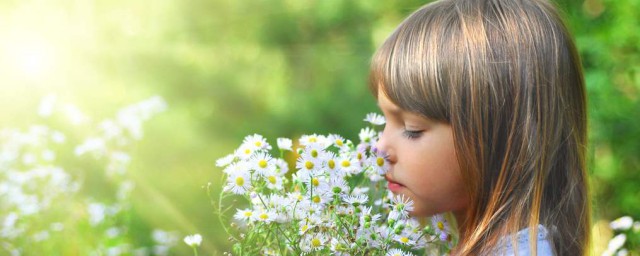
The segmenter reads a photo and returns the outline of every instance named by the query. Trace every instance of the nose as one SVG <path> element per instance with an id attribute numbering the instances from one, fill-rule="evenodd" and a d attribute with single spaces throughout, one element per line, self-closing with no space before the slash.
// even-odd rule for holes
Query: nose
<path id="1" fill-rule="evenodd" d="M 379 153 L 377 154 L 385 155 L 385 158 L 391 163 L 395 162 L 395 153 L 393 148 L 391 144 L 389 143 L 392 141 L 389 137 L 389 133 L 385 131 L 388 129 L 386 127 L 380 135 L 378 140 L 374 146 Z"/>

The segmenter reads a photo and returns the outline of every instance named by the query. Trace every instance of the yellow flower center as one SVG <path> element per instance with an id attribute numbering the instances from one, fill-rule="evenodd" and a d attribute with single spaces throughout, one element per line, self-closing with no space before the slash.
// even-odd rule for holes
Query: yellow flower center
<path id="1" fill-rule="evenodd" d="M 343 168 L 344 167 L 350 167 L 351 163 L 350 165 L 350 161 L 346 160 L 343 160 L 341 164 Z"/>
<path id="2" fill-rule="evenodd" d="M 269 175 L 268 180 L 271 184 L 276 184 L 277 180 L 275 176 L 270 176 Z"/>
<path id="3" fill-rule="evenodd" d="M 312 200 L 314 203 L 320 203 L 321 199 L 320 197 L 316 195 L 316 196 L 313 197 Z"/>
<path id="4" fill-rule="evenodd" d="M 319 186 L 319 180 L 316 178 L 312 178 L 312 185 L 315 187 Z"/>
<path id="5" fill-rule="evenodd" d="M 344 145 L 342 140 L 338 139 L 336 139 L 335 142 L 336 145 L 340 146 L 340 147 Z"/>
<path id="6" fill-rule="evenodd" d="M 313 162 L 309 161 L 306 161 L 305 165 L 305 169 L 306 168 L 309 170 L 313 168 L 314 166 Z"/>
<path id="7" fill-rule="evenodd" d="M 261 214 L 260 214 L 259 218 L 263 220 L 267 220 L 269 216 L 267 215 L 269 214 L 263 213 Z"/>
<path id="8" fill-rule="evenodd" d="M 309 140 L 309 142 L 315 143 L 316 141 L 317 143 L 317 138 L 313 137 L 312 136 Z"/>
<path id="9" fill-rule="evenodd" d="M 301 231 L 304 232 L 308 229 L 308 225 L 304 224 L 306 225 L 304 225 L 301 227 Z"/>
<path id="10" fill-rule="evenodd" d="M 380 157 L 378 157 L 376 161 L 377 165 L 381 167 L 384 165 L 384 158 Z"/>
<path id="11" fill-rule="evenodd" d="M 331 169 L 334 169 L 335 167 L 335 161 L 332 159 L 330 159 L 327 164 L 329 165 L 327 166 Z"/>
<path id="12" fill-rule="evenodd" d="M 357 155 L 357 159 L 360 160 L 362 159 L 362 153 L 359 152 Z"/>
<path id="13" fill-rule="evenodd" d="M 437 221 L 437 226 L 440 230 L 444 230 L 444 223 L 440 221 L 438 223 Z"/>
<path id="14" fill-rule="evenodd" d="M 312 150 L 311 152 L 311 156 L 315 158 L 318 157 L 318 151 L 316 150 Z"/>
<path id="15" fill-rule="evenodd" d="M 249 149 L 245 149 L 244 153 L 247 155 L 249 155 L 251 152 L 251 150 Z"/>
<path id="16" fill-rule="evenodd" d="M 245 185 L 244 184 L 244 178 L 242 177 L 237 177 L 235 181 L 236 185 L 241 186 Z"/>
<path id="17" fill-rule="evenodd" d="M 253 213 L 250 211 L 248 211 L 244 213 L 244 216 L 247 217 L 251 217 Z"/>
<path id="18" fill-rule="evenodd" d="M 400 240 L 402 243 L 408 243 L 409 242 L 409 238 L 407 237 L 401 237 Z"/>
<path id="19" fill-rule="evenodd" d="M 267 161 L 265 159 L 261 159 L 258 164 L 260 168 L 266 168 L 267 166 Z"/>
<path id="20" fill-rule="evenodd" d="M 256 141 L 255 144 L 255 146 L 260 147 L 261 147 L 262 143 L 260 141 Z"/>
<path id="21" fill-rule="evenodd" d="M 311 241 L 311 243 L 313 247 L 317 247 L 321 246 L 321 242 L 320 239 L 316 238 L 313 238 Z"/>

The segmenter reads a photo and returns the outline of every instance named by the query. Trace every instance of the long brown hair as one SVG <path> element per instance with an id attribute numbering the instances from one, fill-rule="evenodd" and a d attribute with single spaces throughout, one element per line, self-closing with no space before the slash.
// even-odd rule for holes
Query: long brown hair
<path id="1" fill-rule="evenodd" d="M 370 84 L 375 96 L 380 89 L 399 107 L 451 125 L 453 131 L 457 157 L 470 200 L 465 221 L 459 224 L 460 236 L 459 253 L 465 255 L 491 254 L 502 237 L 511 236 L 514 245 L 516 231 L 529 227 L 530 245 L 535 256 L 538 225 L 544 225 L 549 231 L 549 238 L 556 255 L 583 255 L 588 253 L 590 230 L 590 209 L 585 161 L 586 137 L 586 101 L 584 81 L 578 54 L 571 37 L 553 5 L 543 0 L 444 0 L 427 4 L 408 17 L 379 48 L 372 60 Z"/>

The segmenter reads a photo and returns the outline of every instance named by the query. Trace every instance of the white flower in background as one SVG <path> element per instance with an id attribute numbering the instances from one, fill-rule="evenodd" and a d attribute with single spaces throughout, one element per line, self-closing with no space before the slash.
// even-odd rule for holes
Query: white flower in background
<path id="1" fill-rule="evenodd" d="M 66 116 L 69 120 L 71 124 L 76 125 L 78 125 L 86 123 L 89 119 L 78 107 L 72 104 L 65 104 L 63 107 L 63 111 Z"/>
<path id="2" fill-rule="evenodd" d="M 627 230 L 631 228 L 633 224 L 633 219 L 629 216 L 624 216 L 615 220 L 610 223 L 610 227 L 614 230 L 618 231 L 622 231 Z"/>
<path id="3" fill-rule="evenodd" d="M 625 234 L 618 234 L 609 241 L 607 249 L 603 253 L 602 255 L 612 255 L 622 247 L 626 241 L 627 238 Z"/>
<path id="4" fill-rule="evenodd" d="M 190 235 L 186 236 L 183 240 L 187 245 L 193 247 L 200 246 L 200 245 L 202 241 L 202 236 L 199 234 L 193 234 L 195 235 Z"/>
<path id="5" fill-rule="evenodd" d="M 102 223 L 106 215 L 107 208 L 104 204 L 98 203 L 90 203 L 88 206 L 89 220 L 91 225 L 94 226 L 98 225 L 98 224 Z"/>
<path id="6" fill-rule="evenodd" d="M 280 150 L 292 151 L 292 140 L 288 138 L 277 138 L 277 145 Z"/>
<path id="7" fill-rule="evenodd" d="M 43 117 L 47 117 L 51 116 L 54 110 L 55 104 L 57 100 L 57 96 L 53 94 L 51 94 L 46 96 L 42 99 L 38 108 L 38 115 L 42 116 Z"/>
<path id="8" fill-rule="evenodd" d="M 106 139 L 112 139 L 120 137 L 123 133 L 123 128 L 115 122 L 111 120 L 108 119 L 103 121 L 99 124 L 99 129 L 101 130 L 103 134 Z"/>
<path id="9" fill-rule="evenodd" d="M 80 145 L 75 148 L 75 153 L 77 156 L 81 156 L 87 153 L 93 153 L 99 156 L 106 154 L 107 149 L 106 142 L 103 138 L 97 137 L 95 138 L 90 138 L 85 140 L 83 144 Z"/>
<path id="10" fill-rule="evenodd" d="M 386 123 L 385 117 L 376 113 L 368 113 L 364 119 L 364 121 L 368 122 L 374 125 L 382 125 Z"/>

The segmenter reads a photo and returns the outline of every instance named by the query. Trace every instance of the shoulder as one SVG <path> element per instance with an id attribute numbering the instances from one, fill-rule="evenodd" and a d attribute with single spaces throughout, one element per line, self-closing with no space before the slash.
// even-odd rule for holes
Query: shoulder
<path id="1" fill-rule="evenodd" d="M 532 248 L 530 247 L 529 232 L 529 227 L 520 231 L 516 234 L 517 244 L 515 248 L 511 241 L 511 237 L 504 237 L 500 240 L 497 250 L 498 254 L 504 255 L 508 255 L 527 256 L 532 255 Z M 536 240 L 537 250 L 537 256 L 551 256 L 555 255 L 550 241 L 550 236 L 548 230 L 544 226 L 540 225 L 538 227 Z"/>

